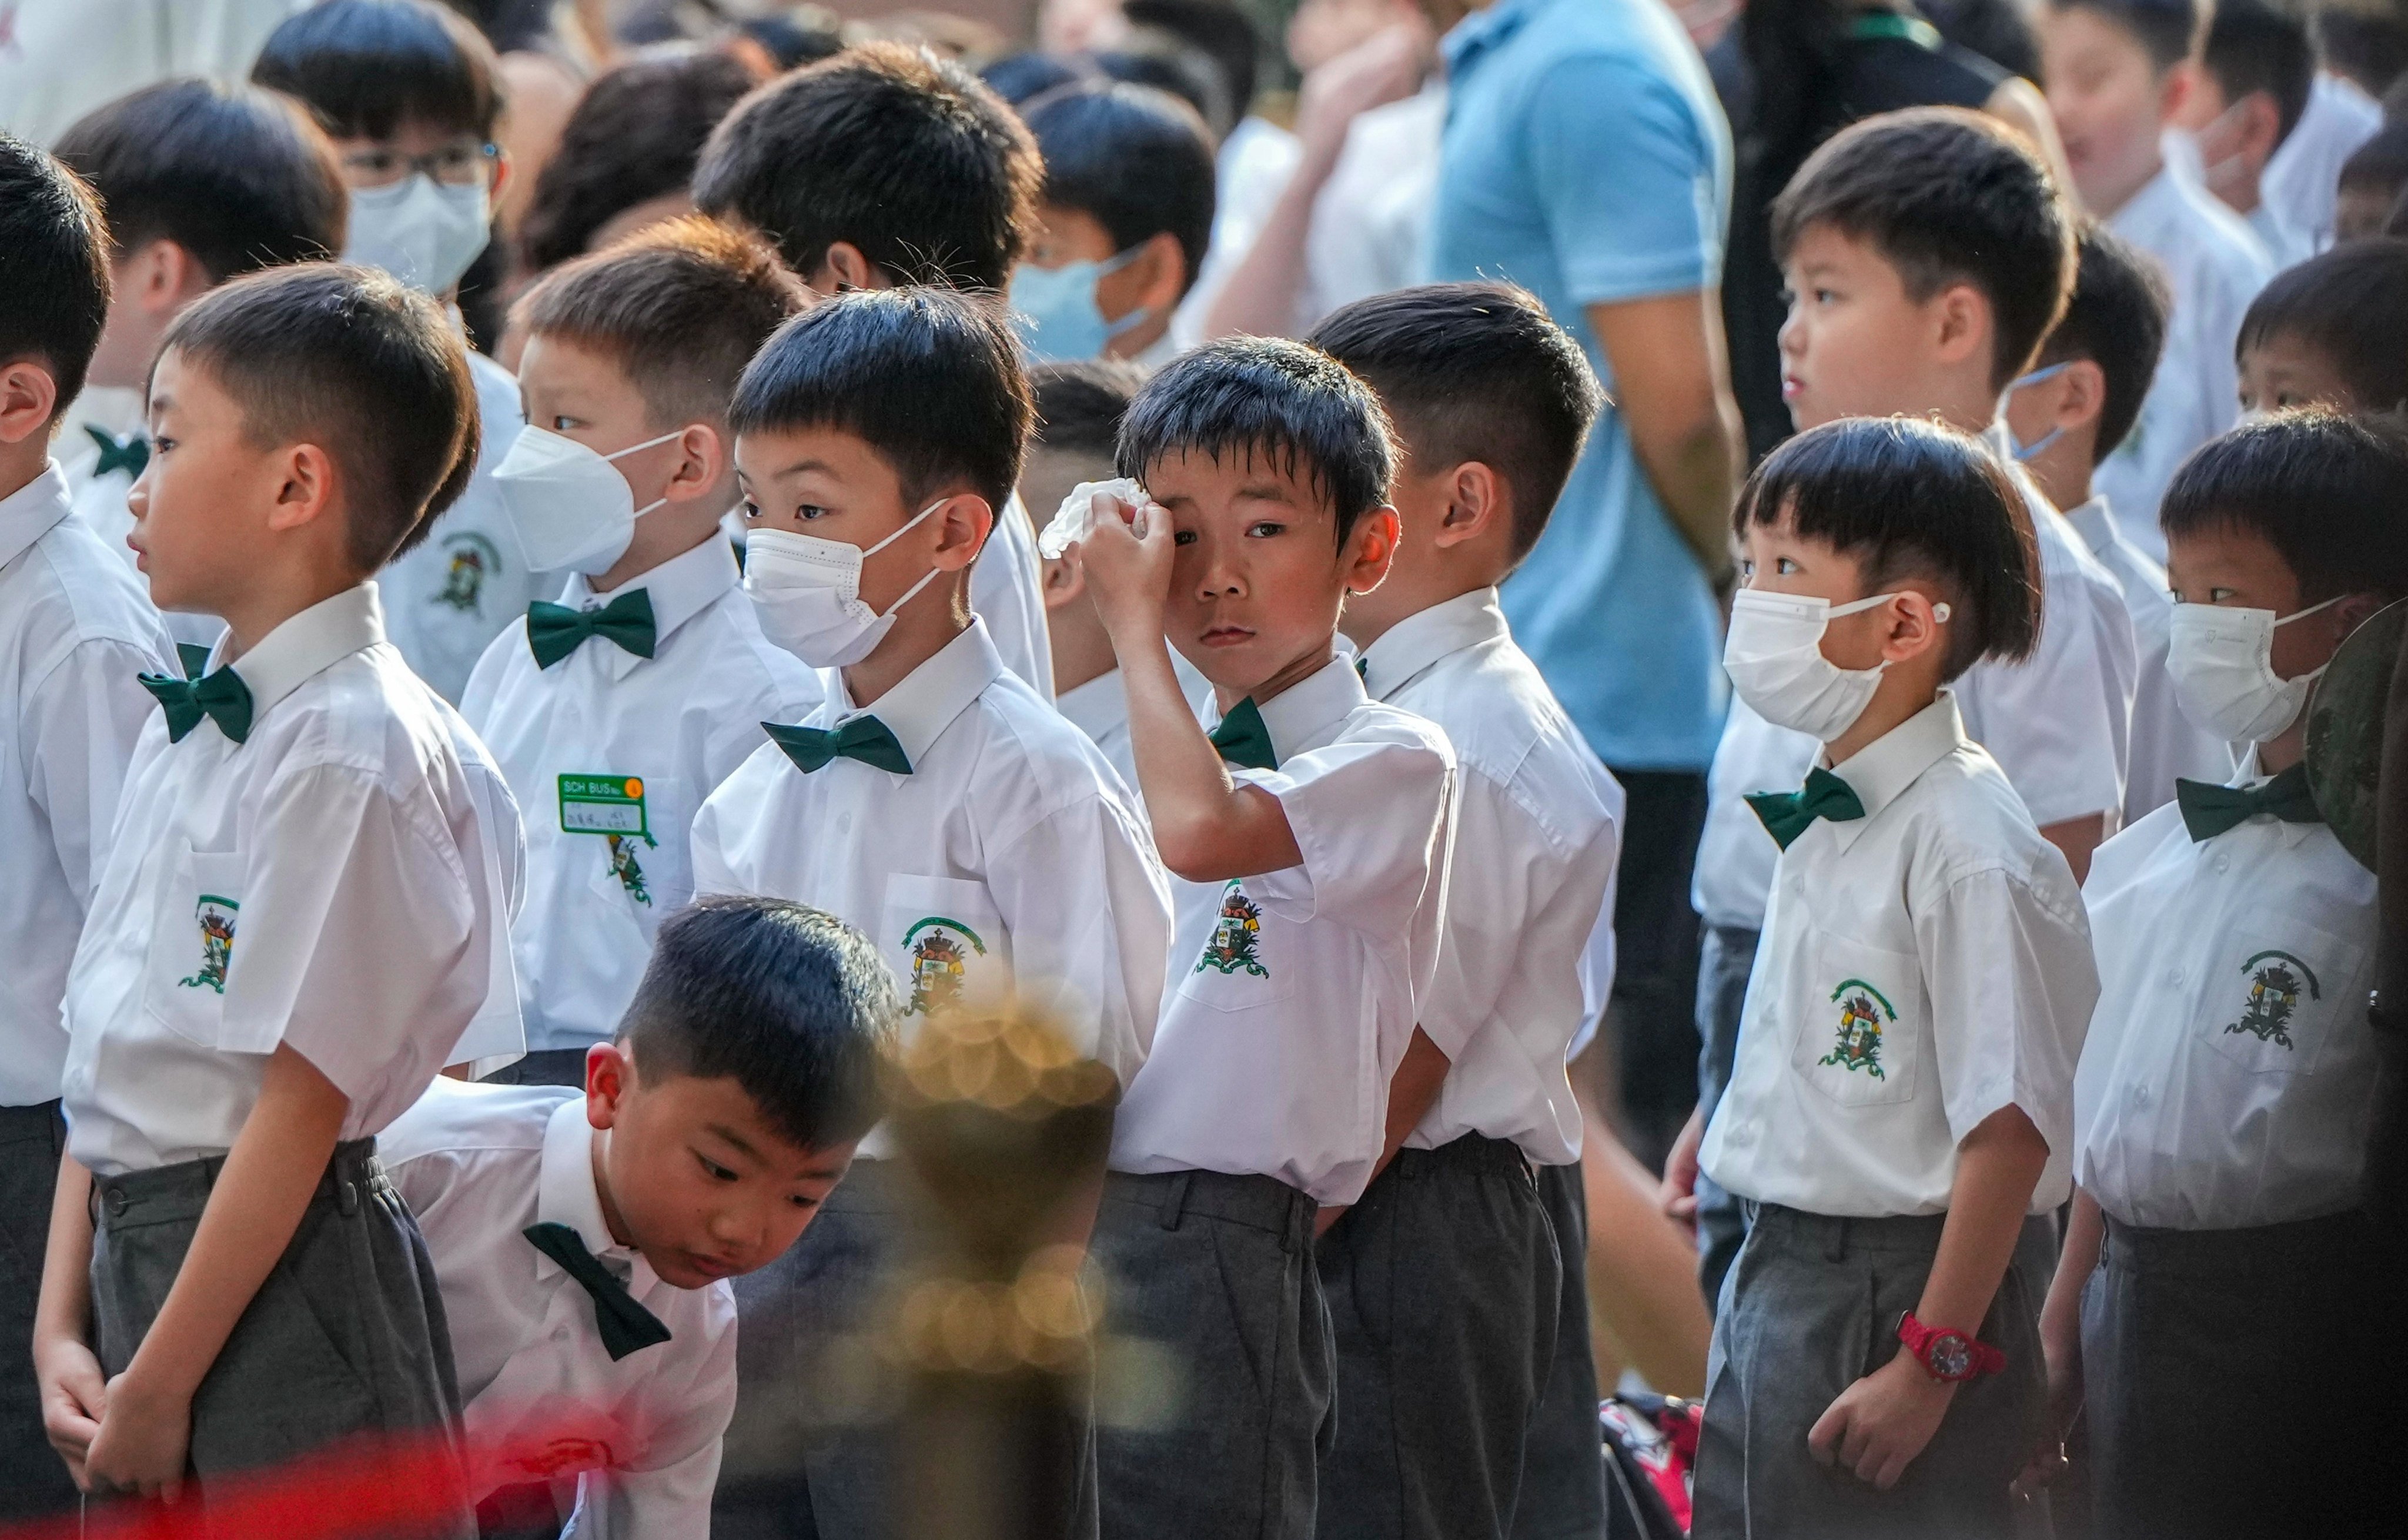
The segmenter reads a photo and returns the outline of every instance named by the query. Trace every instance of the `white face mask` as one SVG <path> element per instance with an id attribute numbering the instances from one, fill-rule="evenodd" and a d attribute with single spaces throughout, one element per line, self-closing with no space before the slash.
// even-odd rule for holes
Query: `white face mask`
<path id="1" fill-rule="evenodd" d="M 1822 598 L 1744 589 L 1734 593 L 1724 663 L 1739 698 L 1767 721 L 1828 742 L 1839 737 L 1859 718 L 1877 689 L 1886 660 L 1866 670 L 1843 670 L 1823 655 L 1819 646 L 1829 620 L 1873 608 L 1899 595 L 1884 593 L 1835 607 Z M 1935 618 L 1945 622 L 1948 607 L 1934 606 Z"/>
<path id="2" fill-rule="evenodd" d="M 465 186 L 443 186 L 422 171 L 392 186 L 351 191 L 344 262 L 382 268 L 408 285 L 437 296 L 450 292 L 491 239 L 489 191 L 482 181 Z"/>
<path id="3" fill-rule="evenodd" d="M 896 612 L 936 579 L 939 569 L 933 568 L 881 615 L 858 597 L 864 561 L 896 541 L 951 499 L 935 502 L 870 548 L 774 529 L 753 528 L 746 537 L 743 584 L 767 639 L 814 668 L 842 668 L 867 657 L 891 628 Z"/>
<path id="4" fill-rule="evenodd" d="M 606 456 L 572 439 L 531 424 L 523 428 L 492 476 L 529 570 L 538 572 L 574 571 L 591 576 L 606 572 L 624 556 L 632 542 L 637 519 L 665 505 L 665 497 L 638 509 L 630 484 L 610 462 L 681 436 L 682 428 Z"/>
<path id="5" fill-rule="evenodd" d="M 2229 742 L 2259 743 L 2280 735 L 2294 722 L 2325 666 L 2287 680 L 2276 675 L 2270 661 L 2274 629 L 2329 607 L 2343 595 L 2278 619 L 2272 610 L 2177 603 L 2172 611 L 2167 665 L 2181 710 L 2201 730 Z"/>

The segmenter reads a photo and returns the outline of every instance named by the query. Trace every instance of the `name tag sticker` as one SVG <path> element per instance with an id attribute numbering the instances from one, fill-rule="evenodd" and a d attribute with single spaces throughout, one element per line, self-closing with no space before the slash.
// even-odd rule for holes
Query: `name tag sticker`
<path id="1" fill-rule="evenodd" d="M 559 826 L 564 833 L 649 837 L 644 784 L 640 777 L 600 775 L 562 775 L 558 777 Z"/>

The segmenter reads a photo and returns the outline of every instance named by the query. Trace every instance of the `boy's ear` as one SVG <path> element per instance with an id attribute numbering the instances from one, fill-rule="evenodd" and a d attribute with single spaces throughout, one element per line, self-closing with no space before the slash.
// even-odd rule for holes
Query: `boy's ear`
<path id="1" fill-rule="evenodd" d="M 273 531 L 298 530 L 320 520 L 333 505 L 337 493 L 339 475 L 334 459 L 317 444 L 302 442 L 277 450 L 271 474 L 280 479 L 266 526 Z"/>
<path id="2" fill-rule="evenodd" d="M 686 425 L 677 445 L 680 458 L 661 493 L 672 505 L 689 502 L 708 494 L 726 478 L 731 467 L 729 446 L 721 429 L 699 422 Z"/>
<path id="3" fill-rule="evenodd" d="M 586 1062 L 586 1111 L 589 1126 L 598 1130 L 612 1128 L 619 1116 L 621 1107 L 637 1077 L 629 1050 L 616 1041 L 607 1041 L 589 1046 Z"/>
<path id="4" fill-rule="evenodd" d="M 2106 384 L 2102 369 L 2092 359 L 2071 360 L 2060 376 L 2061 388 L 2051 425 L 2070 433 L 2094 424 L 2104 410 Z"/>
<path id="5" fill-rule="evenodd" d="M 2197 58 L 2191 58 L 2179 62 L 2166 70 L 2158 82 L 2158 114 L 2161 124 L 2172 123 L 2184 109 L 2199 87 L 2198 74 L 2204 67 Z"/>
<path id="6" fill-rule="evenodd" d="M 1086 592 L 1082 563 L 1066 557 L 1043 560 L 1042 596 L 1047 611 L 1060 610 L 1077 600 Z"/>
<path id="7" fill-rule="evenodd" d="M 1386 578 L 1394 558 L 1400 531 L 1400 522 L 1395 506 L 1384 504 L 1364 515 L 1354 526 L 1343 555 L 1345 592 L 1352 596 L 1372 592 Z"/>
<path id="8" fill-rule="evenodd" d="M 43 435 L 51 423 L 57 405 L 57 383 L 44 364 L 33 359 L 17 359 L 0 367 L 0 444 L 16 445 Z"/>
<path id="9" fill-rule="evenodd" d="M 1970 283 L 1960 282 L 1947 286 L 1928 303 L 1937 323 L 1935 348 L 1940 361 L 1953 365 L 1978 357 L 1986 362 L 1994 345 L 1995 328 L 1990 304 L 1981 291 Z"/>
<path id="10" fill-rule="evenodd" d="M 1167 315 L 1179 305 L 1188 278 L 1184 252 L 1176 237 L 1168 232 L 1158 232 L 1142 243 L 1143 255 L 1132 265 L 1140 274 L 1136 302 L 1151 316 Z"/>
<path id="11" fill-rule="evenodd" d="M 956 571 L 968 568 L 977 557 L 993 530 L 996 515 L 993 508 L 982 495 L 962 492 L 946 498 L 935 517 L 939 538 L 933 553 L 934 564 L 940 570 Z"/>
<path id="12" fill-rule="evenodd" d="M 1947 633 L 1940 619 L 1936 602 L 1917 587 L 1900 584 L 1897 599 L 1891 607 L 1889 628 L 1882 646 L 1882 657 L 1886 663 L 1897 663 L 1917 657 L 1936 647 L 1945 648 Z"/>
<path id="13" fill-rule="evenodd" d="M 818 269 L 805 278 L 807 285 L 822 295 L 832 295 L 845 289 L 872 290 L 891 287 L 880 268 L 867 259 L 858 247 L 847 241 L 836 241 L 831 243 Z"/>
<path id="14" fill-rule="evenodd" d="M 163 321 L 215 285 L 215 278 L 198 258 L 176 241 L 162 236 L 146 243 L 119 263 L 114 277 L 114 292 L 130 297 L 143 311 Z"/>
<path id="15" fill-rule="evenodd" d="M 1503 478 L 1488 463 L 1475 461 L 1461 463 L 1451 473 L 1446 507 L 1432 536 L 1438 549 L 1448 549 L 1479 539 L 1511 520 L 1510 491 Z"/>

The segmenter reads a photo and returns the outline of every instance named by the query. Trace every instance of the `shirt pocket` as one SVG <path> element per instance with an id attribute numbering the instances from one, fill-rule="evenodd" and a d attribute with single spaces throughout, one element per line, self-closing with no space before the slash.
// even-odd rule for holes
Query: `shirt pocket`
<path id="1" fill-rule="evenodd" d="M 1295 922 L 1279 920 L 1245 891 L 1240 879 L 1226 883 L 1219 908 L 1199 949 L 1185 959 L 1177 991 L 1182 997 L 1218 1011 L 1234 1013 L 1280 1004 L 1294 995 L 1300 961 Z"/>
<path id="2" fill-rule="evenodd" d="M 225 989 L 237 944 L 246 864 L 238 852 L 195 852 L 186 842 L 178 848 L 157 898 L 145 962 L 143 1005 L 151 1017 L 178 1034 L 209 1048 L 219 1045 Z"/>
<path id="3" fill-rule="evenodd" d="M 1877 948 L 1811 926 L 1807 973 L 1797 983 L 1798 1029 L 1792 1049 L 1792 1069 L 1825 1096 L 1842 1106 L 1903 1103 L 1914 1095 L 1923 1035 L 1919 961 L 1914 955 Z"/>
<path id="4" fill-rule="evenodd" d="M 2348 1031 L 2354 1021 L 2363 1031 L 2362 994 L 2351 991 L 2365 952 L 2361 946 L 2300 921 L 2289 920 L 2235 930 L 2231 943 L 2211 966 L 2210 982 L 2192 1030 L 2212 1050 L 2251 1073 L 2276 1075 L 2314 1073 L 2336 1033 Z"/>
<path id="5" fill-rule="evenodd" d="M 644 832 L 575 832 L 564 825 L 561 836 L 572 859 L 587 864 L 587 886 L 609 911 L 632 918 L 648 940 L 656 933 L 660 920 L 691 899 L 693 884 L 689 838 L 692 811 L 683 783 L 674 777 L 618 777 L 643 786 Z"/>
<path id="6" fill-rule="evenodd" d="M 924 1018 L 950 1008 L 998 1006 L 1010 993 L 1010 954 L 1001 919 L 983 882 L 968 879 L 898 875 L 887 878 L 878 944 L 896 972 L 906 1001 L 906 1015 Z"/>

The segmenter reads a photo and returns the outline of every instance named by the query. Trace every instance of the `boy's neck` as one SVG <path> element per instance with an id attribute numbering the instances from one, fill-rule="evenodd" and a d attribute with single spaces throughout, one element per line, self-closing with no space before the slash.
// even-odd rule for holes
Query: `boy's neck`
<path id="1" fill-rule="evenodd" d="M 2101 221 L 2110 220 L 2126 207 L 2155 180 L 2165 170 L 2162 151 L 2157 151 L 2149 159 L 2146 174 L 2120 189 L 2103 189 L 2099 206 L 2090 211 Z"/>
<path id="2" fill-rule="evenodd" d="M 0 445 L 0 499 L 14 496 L 42 476 L 50 463 L 50 435 L 44 432 L 16 445 Z"/>
<path id="3" fill-rule="evenodd" d="M 605 1224 L 613 1242 L 620 1248 L 632 1247 L 627 1229 L 615 1199 L 608 1176 L 608 1143 L 610 1131 L 597 1128 L 590 1131 L 589 1165 Z"/>
<path id="4" fill-rule="evenodd" d="M 866 709 L 966 632 L 973 622 L 968 598 L 969 579 L 967 568 L 950 585 L 932 585 L 896 613 L 894 625 L 867 657 L 840 670 L 847 692 L 854 706 Z"/>
<path id="5" fill-rule="evenodd" d="M 1493 563 L 1455 565 L 1436 563 L 1417 574 L 1401 574 L 1393 567 L 1387 580 L 1370 593 L 1350 598 L 1340 620 L 1340 629 L 1357 648 L 1366 651 L 1383 635 L 1409 619 L 1469 593 L 1496 589 L 1505 574 L 1490 570 Z"/>
<path id="6" fill-rule="evenodd" d="M 2304 758 L 2304 744 L 2309 710 L 2304 705 L 2295 721 L 2284 734 L 2257 744 L 2258 767 L 2261 773 L 2270 776 L 2279 774 L 2301 763 Z"/>
<path id="7" fill-rule="evenodd" d="M 1847 731 L 1824 746 L 1827 763 L 1838 767 L 1936 702 L 1939 685 L 1936 678 L 1909 677 L 1895 666 L 1885 674 L 1872 700 Z"/>
<path id="8" fill-rule="evenodd" d="M 236 664 L 265 637 L 292 618 L 357 586 L 364 579 L 358 575 L 320 574 L 289 581 L 268 581 L 233 602 L 219 606 L 212 611 L 227 624 L 223 663 Z"/>
<path id="9" fill-rule="evenodd" d="M 710 523 L 675 535 L 663 543 L 672 549 L 646 549 L 641 540 L 643 520 L 638 520 L 638 538 L 622 559 L 603 574 L 587 578 L 589 589 L 596 594 L 608 593 L 651 573 L 702 546 L 723 533 L 716 515 Z M 670 511 L 665 507 L 648 518 Z"/>
<path id="10" fill-rule="evenodd" d="M 1271 676 L 1250 687 L 1227 687 L 1215 682 L 1213 687 L 1216 707 L 1224 716 L 1243 700 L 1251 699 L 1259 707 L 1318 672 L 1335 656 L 1335 629 L 1315 647 L 1307 648 Z"/>

